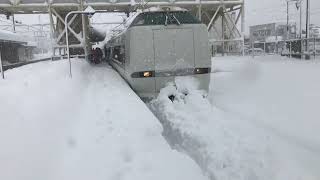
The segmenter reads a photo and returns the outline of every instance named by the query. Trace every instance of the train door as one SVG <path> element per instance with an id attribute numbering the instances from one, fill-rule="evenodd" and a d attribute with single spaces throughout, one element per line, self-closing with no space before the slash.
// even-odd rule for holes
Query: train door
<path id="1" fill-rule="evenodd" d="M 173 28 L 168 27 L 161 29 L 153 30 L 154 40 L 155 62 L 156 87 L 156 91 L 160 91 L 161 88 L 165 87 L 167 83 L 174 80 L 175 75 L 180 72 L 189 70 L 194 68 L 195 64 L 194 39 L 193 30 L 190 28 Z"/>

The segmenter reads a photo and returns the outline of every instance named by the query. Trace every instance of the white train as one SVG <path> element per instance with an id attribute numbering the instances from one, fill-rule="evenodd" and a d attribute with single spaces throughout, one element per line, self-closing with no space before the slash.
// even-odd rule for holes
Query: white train
<path id="1" fill-rule="evenodd" d="M 110 63 L 123 77 L 140 97 L 145 98 L 154 98 L 159 92 L 161 88 L 165 87 L 168 82 L 173 81 L 176 76 L 192 76 L 198 79 L 200 83 L 200 88 L 207 91 L 210 83 L 211 61 L 208 44 L 208 34 L 206 26 L 190 13 L 186 10 L 175 7 L 162 7 L 160 8 L 153 8 L 147 9 L 139 13 L 124 32 L 117 36 L 110 39 L 105 46 L 105 54 Z"/>

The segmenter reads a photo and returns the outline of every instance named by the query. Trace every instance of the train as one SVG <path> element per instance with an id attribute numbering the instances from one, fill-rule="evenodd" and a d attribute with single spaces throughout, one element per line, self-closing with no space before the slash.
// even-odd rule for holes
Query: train
<path id="1" fill-rule="evenodd" d="M 209 39 L 206 25 L 204 24 L 187 10 L 177 7 L 155 7 L 147 9 L 141 11 L 135 15 L 131 22 L 123 32 L 109 39 L 104 46 L 105 57 L 112 67 L 117 70 L 122 77 L 126 80 L 131 87 L 140 97 L 150 99 L 155 98 L 162 88 L 166 86 L 168 82 L 174 82 L 175 77 L 180 76 L 191 76 L 199 80 L 199 89 L 207 91 L 209 90 L 211 67 L 211 59 L 209 49 Z"/>

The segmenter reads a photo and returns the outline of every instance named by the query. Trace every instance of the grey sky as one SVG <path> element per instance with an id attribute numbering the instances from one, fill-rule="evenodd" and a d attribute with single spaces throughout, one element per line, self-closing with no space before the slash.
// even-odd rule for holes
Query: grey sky
<path id="1" fill-rule="evenodd" d="M 246 26 L 254 25 L 258 24 L 276 22 L 286 22 L 286 0 L 246 0 Z M 310 0 L 311 8 L 311 23 L 318 24 L 320 25 L 320 1 L 318 0 Z M 299 23 L 299 12 L 296 7 L 295 3 L 291 2 L 289 7 L 290 22 L 295 22 Z M 303 19 L 302 23 L 305 23 L 305 15 L 306 9 L 305 4 L 306 0 L 303 0 Z"/>

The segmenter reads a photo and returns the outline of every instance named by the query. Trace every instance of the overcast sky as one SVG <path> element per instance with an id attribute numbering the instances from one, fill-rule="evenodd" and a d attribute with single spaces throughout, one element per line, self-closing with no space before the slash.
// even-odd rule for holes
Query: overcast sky
<path id="1" fill-rule="evenodd" d="M 249 26 L 258 24 L 276 22 L 286 22 L 286 0 L 245 0 L 246 16 L 245 14 L 246 20 L 246 32 L 248 33 Z M 311 0 L 311 23 L 320 25 L 320 0 Z M 39 19 L 37 14 L 36 16 L 25 15 L 21 16 L 16 16 L 16 19 L 21 21 L 26 24 L 31 24 L 38 23 Z M 290 3 L 290 21 L 293 22 L 299 23 L 299 12 L 296 8 L 295 3 Z M 42 16 L 40 19 L 41 23 L 48 22 L 48 16 Z M 303 4 L 303 23 L 305 23 L 305 2 Z M 103 21 L 103 18 L 97 18 L 99 19 Z M 100 16 L 98 14 L 94 16 Z"/>
<path id="2" fill-rule="evenodd" d="M 246 7 L 246 26 L 254 25 L 258 24 L 276 22 L 286 22 L 286 12 L 287 14 L 286 7 L 286 0 L 246 0 L 245 9 Z M 311 14 L 311 23 L 320 25 L 320 0 L 310 0 Z M 289 8 L 290 22 L 294 22 L 299 23 L 299 13 L 294 2 L 290 2 Z M 305 24 L 306 0 L 304 0 L 302 9 L 303 11 L 303 19 L 302 23 Z"/>

